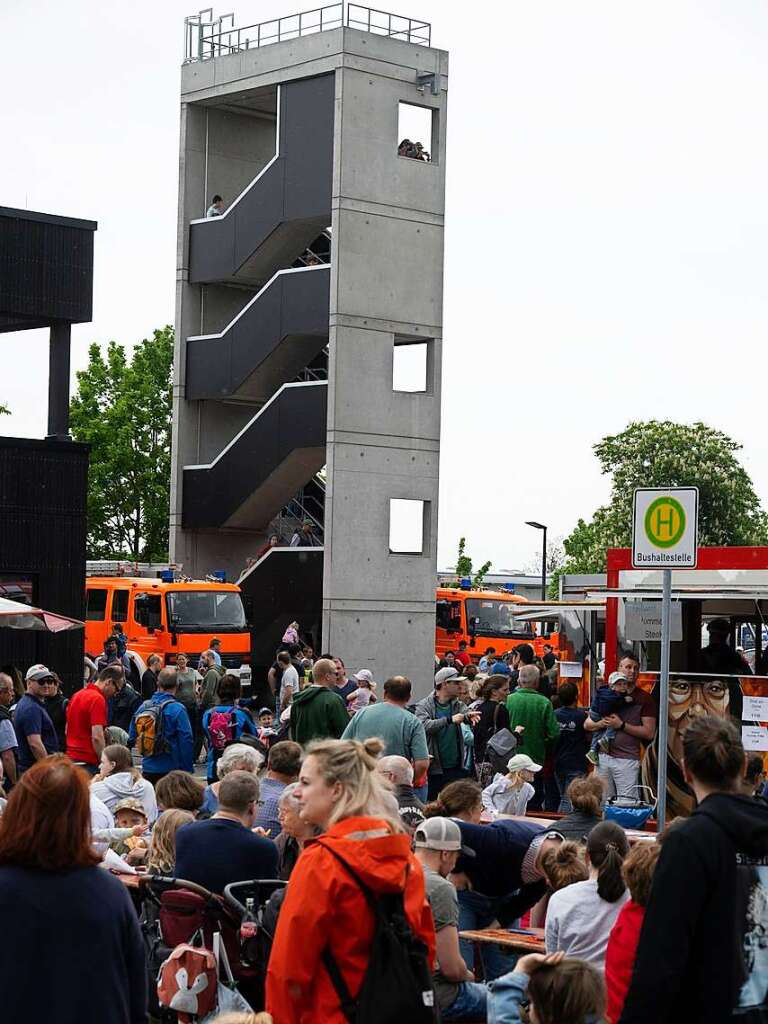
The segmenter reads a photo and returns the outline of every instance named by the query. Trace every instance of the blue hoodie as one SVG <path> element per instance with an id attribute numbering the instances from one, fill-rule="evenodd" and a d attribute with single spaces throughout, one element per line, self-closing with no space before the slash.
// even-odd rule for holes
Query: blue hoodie
<path id="1" fill-rule="evenodd" d="M 148 700 L 139 705 L 131 721 L 129 733 L 129 739 L 132 745 L 136 738 L 136 716 L 148 704 L 163 704 L 163 734 L 170 748 L 168 753 L 143 757 L 142 770 L 151 774 L 164 774 L 174 770 L 183 770 L 191 773 L 194 769 L 194 747 L 193 734 L 188 714 L 183 705 L 169 692 L 158 691 Z"/>

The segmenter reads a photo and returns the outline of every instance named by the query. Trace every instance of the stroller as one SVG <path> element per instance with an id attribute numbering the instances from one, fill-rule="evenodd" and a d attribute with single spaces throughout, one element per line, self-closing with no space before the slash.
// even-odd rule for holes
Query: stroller
<path id="1" fill-rule="evenodd" d="M 214 932 L 220 933 L 238 989 L 255 1010 L 263 1009 L 266 972 L 276 921 L 275 904 L 279 906 L 286 883 L 279 880 L 254 880 L 227 885 L 223 898 L 190 881 L 161 876 L 145 876 L 141 878 L 142 894 L 140 923 L 144 940 L 149 980 L 150 1014 L 166 1024 L 176 1020 L 176 1013 L 158 1005 L 156 981 L 160 967 L 173 949 L 183 943 L 201 944 L 212 949 Z M 255 920 L 247 920 L 246 905 L 252 900 Z"/>

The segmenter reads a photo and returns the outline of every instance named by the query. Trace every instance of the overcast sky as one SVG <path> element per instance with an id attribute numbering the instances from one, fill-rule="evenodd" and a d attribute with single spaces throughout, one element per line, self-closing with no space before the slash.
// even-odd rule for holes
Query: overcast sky
<path id="1" fill-rule="evenodd" d="M 382 6 L 432 21 L 434 45 L 450 50 L 444 371 L 439 564 L 451 564 L 462 533 L 477 563 L 491 557 L 495 568 L 517 568 L 534 561 L 539 539 L 523 522 L 535 518 L 563 535 L 609 495 L 590 446 L 635 418 L 701 419 L 744 442 L 743 460 L 768 506 L 768 451 L 765 443 L 768 205 L 768 140 L 765 112 L 768 89 L 768 6 L 761 0 L 645 0 L 644 4 L 615 0 L 510 0 L 477 6 L 434 0 L 394 0 Z M 74 328 L 73 370 L 85 365 L 88 343 L 113 339 L 130 344 L 173 319 L 178 151 L 178 95 L 184 16 L 195 11 L 185 1 L 5 0 L 2 11 L 0 204 L 97 219 L 94 322 Z M 0 422 L 1 433 L 39 437 L 45 433 L 47 360 L 46 331 L 2 336 L 0 352 L 0 397 L 13 411 Z M 298 0 L 234 1 L 235 23 L 243 25 L 311 7 Z"/>

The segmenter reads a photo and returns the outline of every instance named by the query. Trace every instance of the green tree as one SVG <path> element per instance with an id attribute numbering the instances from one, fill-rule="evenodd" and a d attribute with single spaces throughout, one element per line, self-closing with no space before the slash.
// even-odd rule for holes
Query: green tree
<path id="1" fill-rule="evenodd" d="M 572 532 L 564 541 L 566 561 L 562 571 L 570 573 L 597 573 L 606 570 L 606 550 L 611 547 L 628 547 L 631 543 L 633 489 L 637 487 L 699 486 L 699 545 L 706 546 L 765 544 L 768 539 L 768 519 L 755 492 L 751 479 L 735 455 L 743 447 L 738 442 L 700 422 L 688 424 L 652 420 L 632 423 L 620 434 L 603 438 L 594 448 L 604 474 L 613 475 L 610 503 L 598 508 L 589 522 L 580 519 Z"/>
<path id="2" fill-rule="evenodd" d="M 467 577 L 471 578 L 473 586 L 479 588 L 482 584 L 484 579 L 492 564 L 490 560 L 483 564 L 476 572 L 473 577 L 473 561 L 466 553 L 466 540 L 463 536 L 459 541 L 458 552 L 455 571 L 458 578 L 463 578 Z"/>
<path id="3" fill-rule="evenodd" d="M 0 415 L 10 415 L 10 409 L 4 404 L 0 404 Z"/>
<path id="4" fill-rule="evenodd" d="M 129 359 L 123 346 L 111 341 L 105 353 L 97 343 L 90 346 L 88 368 L 77 373 L 78 387 L 70 407 L 70 430 L 74 439 L 91 445 L 89 480 L 87 557 L 162 560 L 168 558 L 168 540 L 174 332 L 168 325 L 137 345 Z"/>

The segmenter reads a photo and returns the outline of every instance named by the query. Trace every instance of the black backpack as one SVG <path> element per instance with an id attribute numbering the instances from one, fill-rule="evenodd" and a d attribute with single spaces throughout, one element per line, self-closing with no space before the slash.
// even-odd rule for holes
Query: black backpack
<path id="1" fill-rule="evenodd" d="M 350 865 L 320 839 L 319 843 L 341 863 L 362 891 L 374 917 L 374 931 L 365 974 L 357 997 L 353 999 L 329 946 L 323 951 L 322 960 L 339 998 L 342 1012 L 349 1024 L 434 1024 L 439 1020 L 426 946 L 415 936 L 407 920 L 402 893 L 374 893 L 359 877 Z"/>

